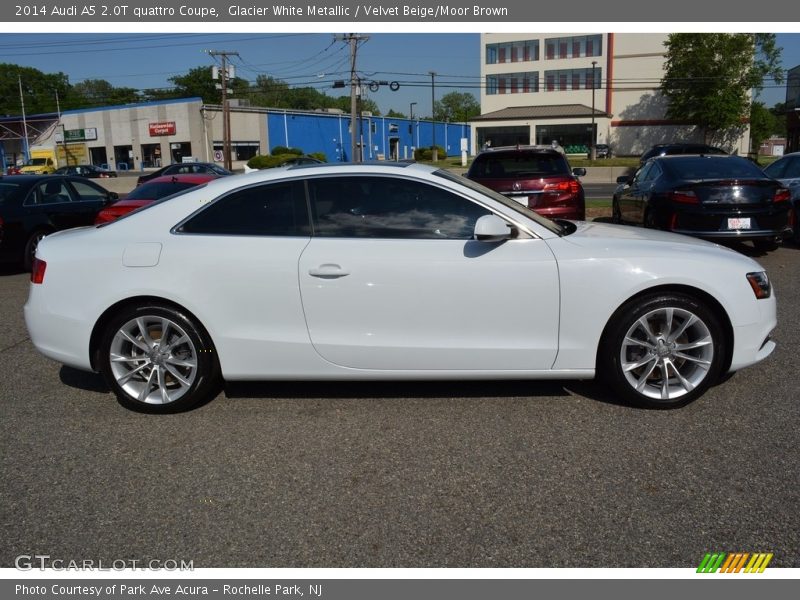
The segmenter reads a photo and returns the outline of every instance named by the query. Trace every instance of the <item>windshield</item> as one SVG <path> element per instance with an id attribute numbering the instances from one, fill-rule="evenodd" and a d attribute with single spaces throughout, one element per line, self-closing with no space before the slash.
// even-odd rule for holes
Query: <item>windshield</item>
<path id="1" fill-rule="evenodd" d="M 469 172 L 471 178 L 505 179 L 509 178 L 516 179 L 521 178 L 562 176 L 570 174 L 569 166 L 564 157 L 558 153 L 533 152 L 525 151 L 493 151 L 481 154 L 474 161 Z"/>
<path id="2" fill-rule="evenodd" d="M 660 165 L 676 179 L 695 180 L 738 179 L 742 178 L 755 179 L 764 179 L 764 173 L 753 163 L 743 158 L 729 157 L 691 156 L 693 157 L 677 157 L 663 160 Z"/>
<path id="3" fill-rule="evenodd" d="M 176 193 L 196 187 L 199 184 L 188 182 L 162 182 L 158 183 L 146 183 L 135 189 L 126 196 L 124 200 L 157 200 Z"/>
<path id="4" fill-rule="evenodd" d="M 25 164 L 25 166 L 43 166 L 47 164 L 47 159 L 45 158 L 30 158 Z"/>
<path id="5" fill-rule="evenodd" d="M 113 220 L 97 225 L 97 228 L 109 226 L 124 220 L 130 216 L 150 209 L 174 198 L 178 197 L 206 186 L 206 184 L 200 184 L 177 192 L 144 205 Z M 130 195 L 128 195 L 125 200 L 130 199 Z M 173 188 L 172 192 L 175 192 L 174 186 Z"/>
<path id="6" fill-rule="evenodd" d="M 444 170 L 437 170 L 433 174 L 466 187 L 482 195 L 486 196 L 508 208 L 534 221 L 553 233 L 563 235 L 564 229 L 560 225 L 542 216 L 523 205 L 501 194 L 479 184 L 471 180 Z"/>

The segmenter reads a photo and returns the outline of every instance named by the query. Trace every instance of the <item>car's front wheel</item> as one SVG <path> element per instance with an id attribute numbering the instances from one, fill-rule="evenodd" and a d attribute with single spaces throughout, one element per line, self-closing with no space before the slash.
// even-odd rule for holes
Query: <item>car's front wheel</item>
<path id="1" fill-rule="evenodd" d="M 100 348 L 100 370 L 121 404 L 127 408 L 141 412 L 168 413 L 186 410 L 213 397 L 219 388 L 219 369 L 210 338 L 200 325 L 181 311 L 165 305 L 148 305 L 124 308 L 106 324 Z"/>
<path id="2" fill-rule="evenodd" d="M 724 331 L 719 319 L 706 304 L 691 296 L 677 293 L 663 293 L 634 299 L 620 308 L 610 320 L 602 339 L 598 359 L 599 373 L 626 402 L 649 408 L 674 408 L 683 406 L 703 394 L 719 377 L 726 353 L 726 343 Z"/>

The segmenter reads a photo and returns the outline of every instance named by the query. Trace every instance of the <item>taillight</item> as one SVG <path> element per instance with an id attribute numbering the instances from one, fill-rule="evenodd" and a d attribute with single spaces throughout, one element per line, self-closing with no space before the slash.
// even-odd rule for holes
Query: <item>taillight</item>
<path id="1" fill-rule="evenodd" d="M 673 231 L 676 229 L 677 225 L 678 214 L 677 213 L 673 213 L 670 219 L 669 226 L 669 230 Z"/>
<path id="2" fill-rule="evenodd" d="M 775 203 L 789 201 L 791 197 L 790 190 L 785 188 L 779 188 L 776 192 L 773 198 L 773 202 Z"/>
<path id="3" fill-rule="evenodd" d="M 670 193 L 670 199 L 675 202 L 687 204 L 698 204 L 700 203 L 699 199 L 695 193 L 689 189 L 685 191 L 674 191 Z"/>
<path id="4" fill-rule="evenodd" d="M 569 192 L 576 195 L 580 189 L 579 183 L 575 180 L 566 180 L 553 183 L 546 183 L 542 191 L 549 192 Z"/>
<path id="5" fill-rule="evenodd" d="M 37 284 L 42 284 L 44 279 L 46 267 L 46 262 L 38 258 L 34 258 L 32 264 L 31 275 L 30 279 L 32 283 Z"/>
<path id="6" fill-rule="evenodd" d="M 797 222 L 795 210 L 791 210 L 789 213 L 788 224 L 792 229 L 796 231 Z"/>

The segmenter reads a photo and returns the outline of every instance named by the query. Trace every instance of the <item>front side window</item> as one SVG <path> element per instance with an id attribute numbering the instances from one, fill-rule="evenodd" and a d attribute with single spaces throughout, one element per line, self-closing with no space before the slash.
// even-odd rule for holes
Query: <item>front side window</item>
<path id="1" fill-rule="evenodd" d="M 72 202 L 71 196 L 63 180 L 61 178 L 47 181 L 36 186 L 24 203 L 29 204 L 46 205 Z"/>
<path id="2" fill-rule="evenodd" d="M 255 186 L 235 191 L 217 200 L 183 224 L 177 230 L 182 233 L 201 234 L 263 236 L 310 236 L 310 227 L 306 202 L 302 183 L 293 181 Z"/>
<path id="3" fill-rule="evenodd" d="M 426 183 L 390 177 L 362 176 L 344 176 L 308 180 L 315 236 L 326 237 L 411 239 L 472 239 L 475 223 L 481 216 L 491 214 L 489 210 L 467 199 Z"/>

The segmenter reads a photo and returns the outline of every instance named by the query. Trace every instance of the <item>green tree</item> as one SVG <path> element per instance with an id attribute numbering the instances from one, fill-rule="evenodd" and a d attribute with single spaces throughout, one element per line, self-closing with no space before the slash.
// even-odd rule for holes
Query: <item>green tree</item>
<path id="1" fill-rule="evenodd" d="M 152 99 L 184 98 L 189 97 L 201 97 L 204 103 L 217 104 L 221 103 L 221 92 L 216 86 L 222 81 L 212 79 L 212 68 L 204 66 L 190 69 L 186 74 L 170 77 L 169 81 L 173 83 L 173 89 L 147 90 L 146 95 Z M 228 82 L 228 98 L 245 97 L 249 96 L 249 82 L 241 78 L 235 77 Z"/>
<path id="2" fill-rule="evenodd" d="M 774 34 L 679 33 L 670 35 L 665 43 L 666 51 L 665 72 L 660 89 L 669 102 L 667 118 L 690 122 L 701 129 L 707 142 L 715 135 L 739 126 L 750 116 L 751 92 L 758 94 L 766 77 L 771 77 L 777 82 L 783 81 L 780 61 L 781 49 L 777 47 Z"/>
<path id="3" fill-rule="evenodd" d="M 20 94 L 20 80 L 22 87 L 22 93 L 26 114 L 32 114 L 50 112 L 56 112 L 58 104 L 56 98 L 57 94 L 60 102 L 66 98 L 70 87 L 68 77 L 63 73 L 47 74 L 37 69 L 4 63 L 0 65 L 0 115 L 22 115 L 22 108 Z"/>
<path id="4" fill-rule="evenodd" d="M 450 92 L 434 103 L 434 119 L 440 121 L 448 120 L 458 122 L 465 122 L 480 114 L 480 104 L 472 93 Z"/>
<path id="5" fill-rule="evenodd" d="M 787 118 L 787 111 L 785 102 L 779 102 L 769 109 L 770 113 L 775 117 L 772 134 L 774 135 L 787 136 L 787 126 L 786 122 Z"/>
<path id="6" fill-rule="evenodd" d="M 408 116 L 401 112 L 391 109 L 386 113 L 385 117 L 396 118 L 403 118 L 404 120 Z"/>
<path id="7" fill-rule="evenodd" d="M 126 87 L 115 87 L 106 80 L 98 79 L 88 79 L 73 85 L 69 91 L 66 103 L 61 107 L 76 108 L 81 108 L 125 104 L 138 102 L 141 98 L 135 89 Z"/>
<path id="8" fill-rule="evenodd" d="M 762 142 L 773 134 L 775 127 L 775 117 L 766 107 L 762 102 L 756 101 L 752 103 L 750 117 L 750 126 L 751 146 L 752 152 L 757 152 Z"/>

